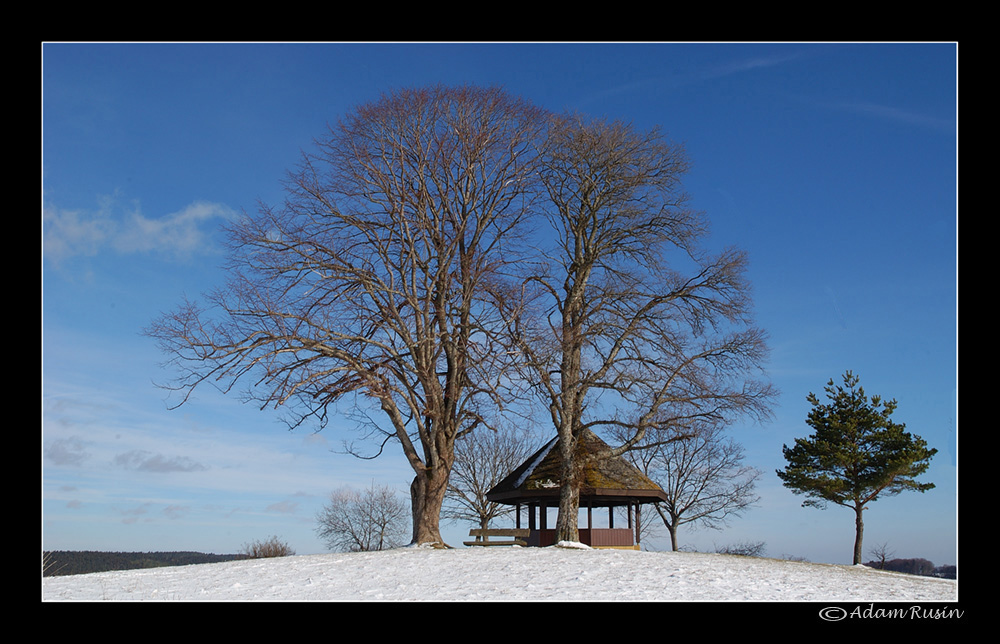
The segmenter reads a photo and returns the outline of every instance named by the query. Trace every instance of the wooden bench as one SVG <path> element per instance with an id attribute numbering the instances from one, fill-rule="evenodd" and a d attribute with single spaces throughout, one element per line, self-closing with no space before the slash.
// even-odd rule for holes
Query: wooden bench
<path id="1" fill-rule="evenodd" d="M 527 542 L 523 539 L 529 536 L 529 529 L 517 529 L 509 528 L 507 529 L 471 529 L 468 535 L 476 537 L 475 541 L 467 541 L 463 544 L 467 546 L 509 546 L 513 545 L 526 546 Z M 511 537 L 508 539 L 497 541 L 490 541 L 490 537 Z"/>

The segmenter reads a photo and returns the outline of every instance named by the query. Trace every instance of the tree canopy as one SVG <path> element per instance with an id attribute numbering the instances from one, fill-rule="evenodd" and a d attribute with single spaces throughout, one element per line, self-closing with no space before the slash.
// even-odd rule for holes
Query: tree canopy
<path id="1" fill-rule="evenodd" d="M 453 459 L 455 438 L 488 421 L 488 408 L 501 403 L 503 351 L 492 345 L 490 308 L 481 297 L 485 282 L 498 279 L 523 220 L 532 212 L 531 188 L 537 179 L 537 150 L 549 119 L 545 111 L 496 88 L 432 87 L 396 91 L 354 109 L 332 125 L 288 176 L 284 204 L 262 204 L 230 226 L 229 285 L 208 296 L 208 306 L 185 303 L 149 328 L 181 373 L 175 386 L 186 395 L 205 382 L 219 383 L 226 391 L 245 381 L 247 399 L 287 410 L 292 427 L 309 420 L 322 429 L 341 403 L 358 404 L 360 418 L 379 439 L 398 443 L 412 469 L 413 539 L 415 543 L 441 543 L 439 516 Z"/>
<path id="2" fill-rule="evenodd" d="M 571 116 L 557 120 L 549 132 L 541 162 L 545 214 L 553 242 L 542 249 L 523 280 L 523 299 L 512 294 L 505 301 L 520 304 L 511 335 L 524 374 L 547 409 L 559 438 L 563 464 L 557 540 L 578 541 L 579 475 L 586 464 L 578 462 L 576 443 L 584 431 L 615 432 L 623 441 L 592 458 L 611 458 L 631 449 L 677 438 L 697 419 L 717 420 L 767 416 L 774 391 L 758 370 L 767 353 L 766 334 L 753 324 L 744 252 L 730 248 L 712 255 L 701 248 L 708 229 L 701 213 L 691 208 L 681 182 L 690 162 L 683 147 L 666 139 L 657 129 L 644 131 L 626 123 Z"/>
<path id="3" fill-rule="evenodd" d="M 438 87 L 397 90 L 351 110 L 328 129 L 287 176 L 283 204 L 261 204 L 229 226 L 229 282 L 199 303 L 184 303 L 148 328 L 179 371 L 174 386 L 184 397 L 208 382 L 230 391 L 242 384 L 248 401 L 285 410 L 292 428 L 307 421 L 322 429 L 333 415 L 350 408 L 380 444 L 397 443 L 414 473 L 411 489 L 414 543 L 441 544 L 440 514 L 455 456 L 456 439 L 487 425 L 518 398 L 511 390 L 525 383 L 539 394 L 568 455 L 575 454 L 575 439 L 582 431 L 625 428 L 629 436 L 600 457 L 617 456 L 655 433 L 669 441 L 695 420 L 765 415 L 774 391 L 755 373 L 767 352 L 765 333 L 753 325 L 744 252 L 730 248 L 713 255 L 699 250 L 706 228 L 702 215 L 689 207 L 680 181 L 689 163 L 682 147 L 624 123 L 556 116 L 498 88 Z M 577 462 L 568 457 L 560 509 L 560 539 L 576 540 Z"/>

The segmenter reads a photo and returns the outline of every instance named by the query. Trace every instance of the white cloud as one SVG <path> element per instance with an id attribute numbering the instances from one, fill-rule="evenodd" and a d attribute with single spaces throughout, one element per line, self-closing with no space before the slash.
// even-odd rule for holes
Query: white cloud
<path id="1" fill-rule="evenodd" d="M 115 224 L 103 210 L 91 213 L 84 213 L 80 211 L 60 210 L 46 206 L 43 210 L 43 249 L 46 257 L 54 261 L 60 261 L 71 256 L 77 255 L 94 256 L 114 233 Z"/>
<path id="2" fill-rule="evenodd" d="M 149 472 L 189 472 L 206 471 L 207 467 L 187 457 L 181 456 L 167 457 L 161 454 L 156 454 L 143 450 L 132 450 L 125 453 L 120 454 L 115 457 L 115 464 L 130 469 Z"/>
<path id="3" fill-rule="evenodd" d="M 298 510 L 299 503 L 287 500 L 284 500 L 279 502 L 268 505 L 265 509 L 266 512 L 272 512 L 282 514 L 293 514 Z"/>
<path id="4" fill-rule="evenodd" d="M 160 252 L 185 255 L 194 253 L 204 247 L 206 238 L 205 225 L 218 218 L 226 218 L 232 215 L 232 211 L 225 206 L 204 202 L 195 202 L 179 211 L 157 219 L 148 218 L 137 212 L 133 212 L 123 224 L 112 241 L 115 249 L 124 254 L 140 252 Z"/>
<path id="5" fill-rule="evenodd" d="M 956 125 L 953 121 L 908 111 L 894 107 L 858 101 L 856 102 L 843 102 L 832 106 L 833 108 L 843 110 L 907 124 L 923 126 L 949 131 L 953 131 Z"/>
<path id="6" fill-rule="evenodd" d="M 180 210 L 161 217 L 147 217 L 136 205 L 127 211 L 115 196 L 101 199 L 97 209 L 90 211 L 61 209 L 50 205 L 43 207 L 43 249 L 46 259 L 57 264 L 77 256 L 94 256 L 109 249 L 124 255 L 139 253 L 156 253 L 177 257 L 187 256 L 210 249 L 208 241 L 217 221 L 231 218 L 235 213 L 232 209 L 222 204 L 201 201 L 193 202 Z"/>
<path id="7" fill-rule="evenodd" d="M 83 441 L 75 437 L 70 437 L 53 441 L 50 445 L 45 448 L 44 453 L 45 458 L 57 465 L 81 465 L 86 459 L 88 455 L 85 449 Z"/>
<path id="8" fill-rule="evenodd" d="M 781 65 L 791 61 L 795 60 L 801 56 L 800 52 L 796 51 L 791 53 L 785 53 L 737 59 L 714 67 L 706 72 L 705 76 L 709 78 L 713 78 L 731 75 Z"/>

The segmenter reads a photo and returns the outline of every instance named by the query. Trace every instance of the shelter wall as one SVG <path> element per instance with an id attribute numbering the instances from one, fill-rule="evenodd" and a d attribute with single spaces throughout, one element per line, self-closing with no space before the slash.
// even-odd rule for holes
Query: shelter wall
<path id="1" fill-rule="evenodd" d="M 630 548 L 635 546 L 633 530 L 628 528 L 578 528 L 580 542 L 591 547 L 626 547 Z M 527 539 L 527 545 L 542 547 L 555 545 L 556 529 L 533 529 Z"/>

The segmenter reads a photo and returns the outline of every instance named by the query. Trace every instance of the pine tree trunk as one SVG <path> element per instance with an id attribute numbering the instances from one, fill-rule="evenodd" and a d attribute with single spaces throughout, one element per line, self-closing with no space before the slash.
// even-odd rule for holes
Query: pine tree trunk
<path id="1" fill-rule="evenodd" d="M 862 515 L 863 511 L 863 507 L 855 507 L 856 517 L 856 536 L 854 548 L 853 564 L 857 565 L 862 563 L 862 551 L 863 529 L 863 520 Z"/>

